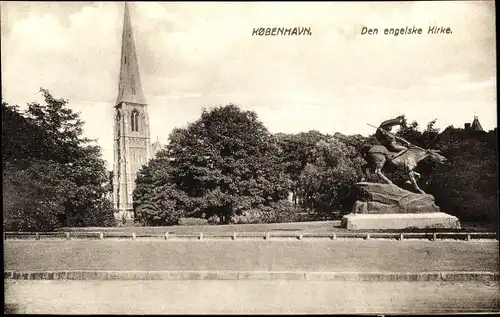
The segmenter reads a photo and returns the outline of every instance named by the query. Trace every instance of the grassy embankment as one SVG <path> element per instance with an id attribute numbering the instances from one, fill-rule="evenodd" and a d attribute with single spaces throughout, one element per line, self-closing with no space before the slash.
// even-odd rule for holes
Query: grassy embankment
<path id="1" fill-rule="evenodd" d="M 341 221 L 316 221 L 314 222 L 274 223 L 264 224 L 243 224 L 221 225 L 194 225 L 149 227 L 135 226 L 105 228 L 101 227 L 73 228 L 62 228 L 57 231 L 92 231 L 137 233 L 138 235 L 143 234 L 163 234 L 166 232 L 181 234 L 205 232 L 206 233 L 260 232 L 302 232 L 306 233 L 347 232 L 353 231 L 341 228 Z M 405 229 L 383 230 L 360 230 L 363 232 L 462 232 L 496 232 L 495 228 L 491 226 L 480 225 L 473 223 L 461 223 L 462 229 L 455 230 L 451 229 Z"/>

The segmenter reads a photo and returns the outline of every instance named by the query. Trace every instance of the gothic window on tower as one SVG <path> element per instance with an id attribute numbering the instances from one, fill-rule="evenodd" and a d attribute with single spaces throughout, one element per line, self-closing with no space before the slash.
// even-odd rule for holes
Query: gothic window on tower
<path id="1" fill-rule="evenodd" d="M 139 131 L 139 113 L 137 110 L 133 110 L 131 114 L 131 127 L 132 131 L 137 132 Z"/>
<path id="2" fill-rule="evenodd" d="M 127 64 L 127 60 L 125 56 L 124 59 L 124 64 Z"/>
<path id="3" fill-rule="evenodd" d="M 131 86 L 132 94 L 135 95 L 136 93 L 135 84 L 135 80 L 133 75 L 132 74 L 131 81 Z"/>

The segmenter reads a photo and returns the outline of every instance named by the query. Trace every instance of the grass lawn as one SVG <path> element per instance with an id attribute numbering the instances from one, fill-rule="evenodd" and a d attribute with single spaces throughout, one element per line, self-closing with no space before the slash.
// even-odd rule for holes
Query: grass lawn
<path id="1" fill-rule="evenodd" d="M 448 271 L 491 271 L 498 272 L 499 257 L 498 242 L 459 242 L 451 241 L 437 242 L 425 241 L 349 240 L 303 241 L 170 241 L 159 240 L 155 241 L 127 240 L 120 241 L 104 240 L 61 240 L 57 241 L 43 240 L 38 241 L 6 240 L 4 244 L 4 269 L 13 270 L 131 270 L 150 271 L 173 270 L 227 270 L 288 271 L 373 272 L 425 272 Z"/>
<path id="2" fill-rule="evenodd" d="M 334 221 L 324 221 L 306 222 L 284 223 L 254 224 L 213 225 L 177 226 L 143 227 L 113 227 L 107 228 L 101 227 L 71 228 L 63 228 L 58 231 L 85 231 L 124 232 L 140 234 L 163 234 L 166 232 L 182 234 L 203 232 L 206 233 L 215 232 L 219 233 L 248 232 L 305 232 L 309 233 L 318 232 L 352 232 L 352 230 L 341 228 L 341 220 Z M 495 228 L 493 228 L 473 223 L 462 223 L 462 229 L 455 230 L 451 229 L 420 229 L 410 230 L 406 229 L 400 230 L 360 230 L 363 232 L 440 232 L 447 232 L 454 231 L 461 232 L 465 231 L 470 232 L 496 232 Z"/>
<path id="3" fill-rule="evenodd" d="M 144 233 L 155 233 L 162 234 L 166 232 L 177 233 L 218 232 L 230 233 L 235 232 L 260 232 L 277 231 L 294 232 L 298 231 L 309 232 L 330 232 L 334 230 L 346 230 L 340 228 L 340 221 L 320 221 L 316 222 L 282 223 L 260 224 L 244 224 L 222 225 L 198 225 L 188 226 L 184 225 L 152 227 L 120 227 L 102 228 L 104 227 L 94 228 L 90 227 L 84 228 L 64 228 L 60 231 L 99 231 L 136 232 L 137 234 Z"/>

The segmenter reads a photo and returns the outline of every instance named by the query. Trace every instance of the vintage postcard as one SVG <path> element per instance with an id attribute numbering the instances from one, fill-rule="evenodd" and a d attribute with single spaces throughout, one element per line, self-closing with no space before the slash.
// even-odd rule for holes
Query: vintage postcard
<path id="1" fill-rule="evenodd" d="M 499 311 L 497 107 L 495 1 L 292 2 L 1 2 L 2 146 L 5 313 L 92 314 L 189 314 L 278 313 L 419 314 Z"/>

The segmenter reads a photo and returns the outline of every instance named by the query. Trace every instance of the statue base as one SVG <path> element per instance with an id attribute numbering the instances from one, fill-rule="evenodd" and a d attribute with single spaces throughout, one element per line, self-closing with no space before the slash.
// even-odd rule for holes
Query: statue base
<path id="1" fill-rule="evenodd" d="M 435 205 L 435 201 L 433 195 L 416 193 L 406 190 L 392 184 L 386 184 L 363 182 L 359 182 L 352 188 L 351 193 L 354 203 L 350 209 L 352 213 L 369 214 L 396 214 L 419 213 L 435 213 L 440 212 L 439 207 Z"/>
<path id="2" fill-rule="evenodd" d="M 438 228 L 453 229 L 460 229 L 461 227 L 458 218 L 441 212 L 434 212 L 430 213 L 419 213 L 397 214 L 356 214 L 352 213 L 342 217 L 341 226 L 349 230 L 384 229 L 388 230 L 393 229 L 434 229 Z"/>
<path id="3" fill-rule="evenodd" d="M 364 182 L 359 182 L 351 189 L 351 204 L 346 204 L 346 212 L 351 212 L 342 218 L 341 226 L 350 230 L 371 229 L 395 230 L 408 229 L 460 229 L 460 223 L 457 217 L 441 212 L 439 208 L 436 204 L 432 195 L 416 193 L 405 190 L 393 184 L 384 184 Z"/>

